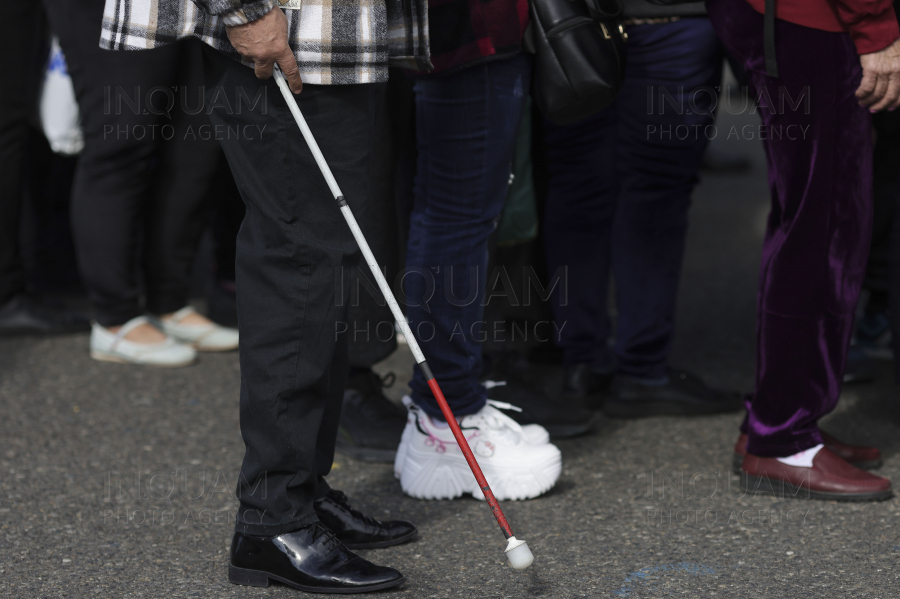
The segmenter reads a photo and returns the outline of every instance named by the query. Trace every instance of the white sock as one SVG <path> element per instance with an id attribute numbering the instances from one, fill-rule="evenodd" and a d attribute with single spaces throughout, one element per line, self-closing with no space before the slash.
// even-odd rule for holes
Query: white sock
<path id="1" fill-rule="evenodd" d="M 823 443 L 790 456 L 775 458 L 779 461 L 788 465 L 799 467 L 804 467 L 808 468 L 812 467 L 814 458 L 823 447 Z"/>

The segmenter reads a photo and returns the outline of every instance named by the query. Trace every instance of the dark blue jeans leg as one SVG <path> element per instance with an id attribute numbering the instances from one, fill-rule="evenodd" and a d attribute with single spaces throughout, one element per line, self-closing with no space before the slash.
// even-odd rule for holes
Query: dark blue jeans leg
<path id="1" fill-rule="evenodd" d="M 418 164 L 404 284 L 409 322 L 454 413 L 459 415 L 477 412 L 486 402 L 486 391 L 478 381 L 482 366 L 483 301 L 487 272 L 487 240 L 496 225 L 506 194 L 515 139 L 530 81 L 531 57 L 523 55 L 475 66 L 448 76 L 423 78 L 416 83 Z M 410 384 L 414 401 L 433 417 L 442 416 L 420 370 L 416 368 Z"/>
<path id="2" fill-rule="evenodd" d="M 612 229 L 618 187 L 616 167 L 618 111 L 614 105 L 573 126 L 557 126 L 545 120 L 545 150 L 547 158 L 549 181 L 544 220 L 545 249 L 549 274 L 565 275 L 567 294 L 550 293 L 557 334 L 555 341 L 564 351 L 564 362 L 568 365 L 583 363 L 591 364 L 599 370 L 609 371 L 615 367 L 613 352 L 607 345 L 611 330 L 607 304 L 609 290 Z"/>
<path id="3" fill-rule="evenodd" d="M 722 49 L 708 18 L 687 18 L 671 24 L 633 26 L 629 31 L 629 77 L 617 104 L 620 116 L 618 157 L 619 191 L 612 246 L 612 258 L 618 316 L 615 349 L 619 372 L 643 378 L 665 377 L 673 336 L 677 294 L 682 266 L 690 200 L 708 138 L 713 135 L 715 100 L 721 75 Z"/>
<path id="4" fill-rule="evenodd" d="M 626 81 L 615 104 L 592 119 L 567 128 L 548 124 L 546 138 L 551 177 L 546 220 L 547 252 L 551 270 L 568 267 L 568 305 L 553 306 L 567 363 L 588 363 L 605 370 L 615 360 L 621 373 L 644 378 L 664 378 L 674 327 L 674 313 L 684 247 L 689 199 L 713 120 L 711 113 L 721 70 L 721 52 L 708 18 L 692 18 L 666 24 L 629 27 L 629 47 Z M 614 359 L 607 345 L 610 331 L 607 304 L 609 269 L 614 273 L 618 316 Z"/>

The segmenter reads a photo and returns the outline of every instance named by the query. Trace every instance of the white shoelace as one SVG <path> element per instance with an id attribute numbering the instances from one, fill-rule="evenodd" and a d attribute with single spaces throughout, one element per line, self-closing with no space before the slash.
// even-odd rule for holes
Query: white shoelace
<path id="1" fill-rule="evenodd" d="M 489 400 L 489 404 L 477 413 L 463 418 L 463 422 L 467 425 L 482 428 L 486 428 L 491 436 L 496 436 L 512 445 L 517 445 L 525 440 L 524 432 L 519 424 L 501 412 Z M 504 402 L 496 402 L 502 404 Z"/>
<path id="2" fill-rule="evenodd" d="M 485 380 L 481 384 L 488 390 L 501 386 L 506 386 L 508 382 L 504 381 Z"/>
<path id="3" fill-rule="evenodd" d="M 498 410 L 504 409 L 522 412 L 521 408 L 508 403 L 489 399 L 486 406 L 475 414 L 465 416 L 460 419 L 462 425 L 489 429 L 490 434 L 497 436 L 513 445 L 517 445 L 521 442 L 525 442 L 525 434 L 521 426 L 514 420 Z M 431 421 L 432 426 L 438 430 L 444 430 L 449 429 L 438 425 L 437 422 L 425 415 L 420 413 L 409 396 L 404 396 L 403 403 L 410 412 L 414 411 L 418 418 L 422 416 Z M 507 384 L 503 382 L 499 384 Z"/>
<path id="4" fill-rule="evenodd" d="M 513 405 L 508 403 L 495 400 L 488 399 L 487 403 L 495 408 L 502 410 L 510 410 L 518 412 L 523 412 L 522 408 Z"/>

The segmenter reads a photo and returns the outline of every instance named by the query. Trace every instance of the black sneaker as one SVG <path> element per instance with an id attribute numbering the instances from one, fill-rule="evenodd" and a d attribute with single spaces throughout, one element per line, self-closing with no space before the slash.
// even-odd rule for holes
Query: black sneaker
<path id="1" fill-rule="evenodd" d="M 382 389 L 393 384 L 393 373 L 382 379 L 371 371 L 350 376 L 344 393 L 342 410 L 336 445 L 336 449 L 346 455 L 364 461 L 393 463 L 406 421 L 406 410 L 392 403 L 383 393 Z"/>
<path id="2" fill-rule="evenodd" d="M 649 383 L 636 378 L 623 375 L 617 375 L 611 386 L 610 393 L 603 406 L 604 413 L 611 417 L 632 418 L 666 415 L 692 416 L 735 412 L 745 409 L 741 394 L 714 389 L 708 386 L 698 377 L 685 371 L 669 368 L 668 373 L 668 381 L 662 384 Z"/>
<path id="3" fill-rule="evenodd" d="M 613 373 L 600 373 L 592 369 L 588 364 L 581 363 L 565 367 L 562 390 L 562 399 L 567 400 L 581 400 L 589 409 L 601 409 L 605 395 L 608 391 L 613 379 Z"/>
<path id="4" fill-rule="evenodd" d="M 55 335 L 85 332 L 90 330 L 90 322 L 87 316 L 75 312 L 71 312 L 40 304 L 24 294 L 20 294 L 0 306 L 0 336 L 35 335 Z"/>
<path id="5" fill-rule="evenodd" d="M 843 379 L 844 384 L 856 384 L 872 382 L 875 378 L 875 367 L 873 359 L 859 345 L 851 344 L 846 361 Z"/>
<path id="6" fill-rule="evenodd" d="M 540 385 L 532 385 L 501 373 L 493 372 L 484 377 L 481 382 L 486 387 L 489 400 L 505 403 L 512 407 L 508 410 L 501 404 L 492 404 L 497 408 L 503 410 L 505 414 L 520 424 L 537 424 L 545 428 L 552 439 L 570 438 L 588 433 L 595 426 L 596 414 L 585 406 L 584 402 L 578 399 L 556 399 L 541 390 Z"/>
<path id="7" fill-rule="evenodd" d="M 856 325 L 855 340 L 859 346 L 870 358 L 884 360 L 894 360 L 892 345 L 892 332 L 890 315 L 885 311 L 875 311 L 866 314 L 859 318 Z"/>

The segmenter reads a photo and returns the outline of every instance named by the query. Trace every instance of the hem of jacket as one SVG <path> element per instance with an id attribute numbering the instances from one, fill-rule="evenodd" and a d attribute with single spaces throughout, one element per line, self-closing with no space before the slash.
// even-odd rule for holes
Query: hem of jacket
<path id="1" fill-rule="evenodd" d="M 632 18 L 632 19 L 680 17 L 707 16 L 705 2 L 693 2 L 667 6 L 654 4 L 650 2 L 644 1 L 642 2 L 625 2 L 621 17 L 623 19 Z"/>

